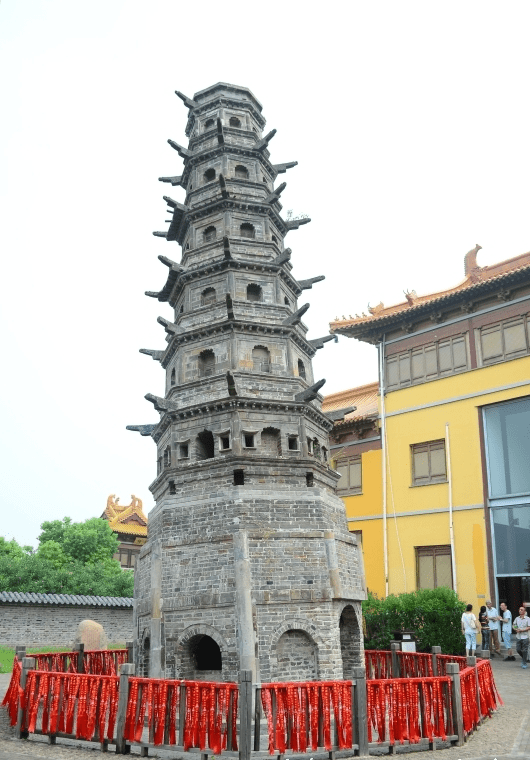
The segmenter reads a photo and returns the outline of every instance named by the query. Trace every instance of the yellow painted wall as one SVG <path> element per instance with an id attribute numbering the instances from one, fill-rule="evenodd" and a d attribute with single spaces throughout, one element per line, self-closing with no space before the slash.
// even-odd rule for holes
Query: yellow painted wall
<path id="1" fill-rule="evenodd" d="M 411 444 L 445 438 L 445 424 L 449 423 L 454 515 L 455 552 L 458 596 L 477 609 L 491 593 L 488 577 L 479 422 L 480 406 L 530 395 L 530 356 L 387 393 L 386 400 L 388 453 L 387 524 L 389 568 L 389 593 L 416 590 L 416 564 L 415 547 L 450 543 L 448 513 L 428 513 L 432 510 L 448 508 L 449 503 L 448 483 L 442 483 L 415 487 L 411 485 Z M 375 515 L 382 515 L 382 451 L 363 452 L 363 495 L 344 497 L 350 530 L 362 530 L 367 588 L 381 596 L 385 595 L 382 519 L 350 520 Z M 394 519 L 394 512 L 428 512 Z M 411 408 L 446 400 L 451 402 L 422 409 Z M 519 387 L 494 390 L 500 387 L 524 382 Z M 470 394 L 480 394 L 470 398 L 456 399 Z"/>

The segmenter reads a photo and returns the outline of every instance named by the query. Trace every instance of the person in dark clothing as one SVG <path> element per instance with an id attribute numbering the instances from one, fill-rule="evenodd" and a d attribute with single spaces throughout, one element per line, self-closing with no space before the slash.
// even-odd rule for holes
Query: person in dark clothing
<path id="1" fill-rule="evenodd" d="M 489 624 L 488 619 L 486 613 L 486 606 L 482 605 L 480 609 L 479 616 L 479 622 L 481 627 L 482 639 L 482 650 L 489 650 Z"/>

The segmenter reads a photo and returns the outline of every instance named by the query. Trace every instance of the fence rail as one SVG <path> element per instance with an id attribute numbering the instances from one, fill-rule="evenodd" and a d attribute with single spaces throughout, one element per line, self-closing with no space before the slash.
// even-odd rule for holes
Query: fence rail
<path id="1" fill-rule="evenodd" d="M 77 659 L 70 653 L 44 653 L 41 660 L 48 669 L 41 670 L 36 657 L 24 657 L 24 648 L 17 648 L 11 681 L 2 704 L 7 708 L 11 724 L 16 725 L 18 739 L 33 733 L 46 734 L 52 744 L 58 736 L 99 742 L 102 750 L 115 743 L 117 754 L 127 754 L 131 744 L 140 745 L 142 757 L 153 747 L 182 751 L 199 750 L 206 759 L 208 754 L 236 756 L 244 760 L 276 754 L 316 752 L 350 750 L 357 756 L 367 756 L 371 747 L 394 747 L 399 744 L 427 744 L 434 749 L 436 739 L 460 745 L 502 702 L 496 688 L 489 659 L 463 658 L 440 655 L 438 647 L 432 654 L 401 653 L 397 646 L 390 652 L 366 652 L 367 669 L 354 667 L 352 680 L 253 684 L 251 671 L 241 671 L 239 684 L 233 683 L 137 678 L 132 663 L 121 663 L 120 674 L 84 673 L 49 669 L 55 665 L 66 669 Z M 84 662 L 76 661 L 86 669 L 114 669 L 127 654 L 125 649 L 108 659 L 105 652 L 82 653 Z M 365 679 L 366 672 L 385 677 Z M 398 670 L 402 677 L 392 677 Z"/>

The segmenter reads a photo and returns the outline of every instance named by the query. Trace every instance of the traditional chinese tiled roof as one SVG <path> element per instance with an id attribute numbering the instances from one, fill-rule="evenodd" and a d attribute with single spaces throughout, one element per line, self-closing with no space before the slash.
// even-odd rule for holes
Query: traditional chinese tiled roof
<path id="1" fill-rule="evenodd" d="M 327 413 L 354 406 L 356 407 L 355 411 L 345 415 L 344 420 L 340 420 L 340 424 L 370 418 L 378 417 L 378 395 L 379 387 L 377 382 L 367 384 L 326 396 L 323 401 L 322 408 L 323 412 Z"/>
<path id="2" fill-rule="evenodd" d="M 147 518 L 142 509 L 142 501 L 133 495 L 131 504 L 127 505 L 121 505 L 115 499 L 115 495 L 108 496 L 107 506 L 101 518 L 107 519 L 112 530 L 117 533 L 121 533 L 143 537 L 147 537 Z"/>
<path id="3" fill-rule="evenodd" d="M 442 307 L 454 300 L 471 299 L 496 287 L 501 287 L 519 279 L 522 274 L 530 276 L 530 252 L 518 256 L 489 266 L 479 267 L 476 262 L 479 245 L 465 256 L 465 279 L 453 288 L 422 296 L 413 291 L 406 294 L 406 300 L 387 307 L 381 302 L 374 307 L 368 307 L 369 314 L 355 315 L 355 317 L 336 319 L 330 323 L 330 332 L 349 334 L 353 332 L 352 328 L 374 325 L 383 325 L 405 315 L 415 316 L 424 311 L 430 311 L 438 306 Z"/>
<path id="4" fill-rule="evenodd" d="M 54 594 L 7 592 L 0 592 L 0 603 L 18 603 L 80 605 L 111 607 L 133 607 L 133 598 L 72 595 Z"/>

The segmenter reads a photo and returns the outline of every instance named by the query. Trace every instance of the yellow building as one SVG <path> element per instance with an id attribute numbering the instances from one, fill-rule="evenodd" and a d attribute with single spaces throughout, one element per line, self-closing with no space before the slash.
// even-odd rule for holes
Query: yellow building
<path id="1" fill-rule="evenodd" d="M 368 429 L 367 409 L 357 403 L 369 386 L 325 398 L 326 411 L 356 404 L 359 408 L 335 424 L 332 454 L 343 476 L 339 483 L 346 505 L 351 530 L 361 532 L 368 588 L 381 596 L 428 587 L 453 586 L 462 600 L 480 606 L 489 596 L 498 603 L 504 599 L 513 612 L 522 603 L 530 604 L 530 253 L 485 268 L 477 265 L 478 246 L 465 256 L 465 280 L 452 289 L 423 297 L 409 292 L 405 302 L 386 308 L 381 302 L 367 317 L 331 322 L 331 331 L 376 344 L 379 352 L 379 422 Z"/>

